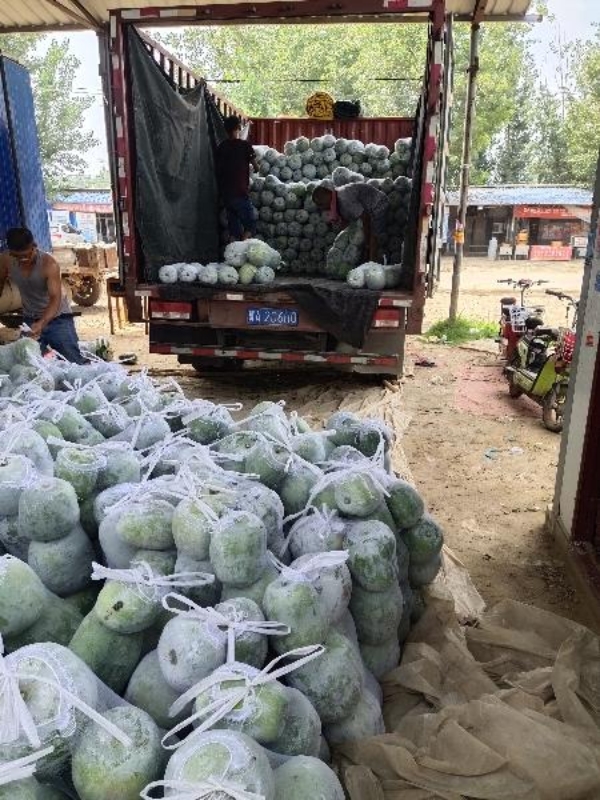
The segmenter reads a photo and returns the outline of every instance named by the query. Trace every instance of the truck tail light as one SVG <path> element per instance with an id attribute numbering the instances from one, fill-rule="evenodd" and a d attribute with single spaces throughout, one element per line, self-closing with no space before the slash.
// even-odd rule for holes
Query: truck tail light
<path id="1" fill-rule="evenodd" d="M 396 328 L 400 327 L 400 317 L 401 313 L 399 309 L 391 308 L 379 308 L 376 312 L 373 319 L 372 328 Z"/>
<path id="2" fill-rule="evenodd" d="M 192 317 L 192 303 L 186 302 L 167 302 L 150 299 L 149 314 L 150 319 L 177 320 L 190 320 Z"/>

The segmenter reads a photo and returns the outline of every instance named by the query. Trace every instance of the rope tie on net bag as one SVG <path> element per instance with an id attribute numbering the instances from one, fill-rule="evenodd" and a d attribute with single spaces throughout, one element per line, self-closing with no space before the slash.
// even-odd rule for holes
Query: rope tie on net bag
<path id="1" fill-rule="evenodd" d="M 203 693 L 226 682 L 234 682 L 243 684 L 236 687 L 219 689 L 220 696 L 205 707 L 195 712 L 168 732 L 162 739 L 162 746 L 168 750 L 174 750 L 210 729 L 233 710 L 255 696 L 256 689 L 266 684 L 274 682 L 309 663 L 320 656 L 325 652 L 325 647 L 319 644 L 296 648 L 275 658 L 252 676 L 248 674 L 248 665 L 233 663 L 226 664 L 185 692 L 170 708 L 169 715 L 174 716 L 181 712 L 191 702 Z M 170 738 L 192 724 L 196 726 L 185 740 L 176 741 L 172 744 L 167 743 Z M 292 663 L 280 666 L 284 660 L 293 659 Z"/>
<path id="2" fill-rule="evenodd" d="M 315 553 L 303 564 L 296 567 L 284 565 L 270 550 L 267 555 L 269 560 L 272 565 L 281 575 L 285 579 L 293 581 L 305 581 L 312 582 L 315 575 L 318 575 L 322 570 L 333 569 L 346 564 L 350 554 L 345 550 L 334 550 Z"/>
<path id="3" fill-rule="evenodd" d="M 183 572 L 164 575 L 155 573 L 146 561 L 134 561 L 132 567 L 127 569 L 111 568 L 92 562 L 91 580 L 108 580 L 126 584 L 135 588 L 138 595 L 148 603 L 161 602 L 162 598 L 173 588 L 194 588 L 208 585 L 214 583 L 215 577 L 211 573 L 193 572 Z"/>
<path id="4" fill-rule="evenodd" d="M 189 425 L 189 423 L 204 417 L 212 417 L 217 410 L 221 408 L 231 412 L 235 412 L 240 411 L 243 407 L 243 403 L 219 404 L 215 404 L 207 400 L 200 399 L 192 401 L 189 413 L 182 417 L 182 421 L 184 425 Z"/>
<path id="5" fill-rule="evenodd" d="M 179 432 L 170 432 L 160 441 L 145 450 L 141 463 L 145 471 L 144 480 L 150 478 L 153 472 L 161 461 L 175 464 L 179 463 L 179 459 L 174 458 L 170 459 L 165 457 L 174 445 L 183 445 L 192 448 L 194 453 L 198 448 L 198 459 L 201 460 L 200 452 L 206 458 L 208 464 L 208 457 L 203 454 L 207 451 L 206 447 L 195 442 L 187 437 L 186 432 L 181 431 Z"/>
<path id="6" fill-rule="evenodd" d="M 54 751 L 54 747 L 48 747 L 24 757 L 0 764 L 0 787 L 16 781 L 24 780 L 33 777 L 37 766 L 37 761 L 49 755 Z"/>
<path id="7" fill-rule="evenodd" d="M 389 478 L 388 474 L 377 468 L 369 467 L 360 462 L 350 463 L 342 462 L 344 467 L 325 473 L 321 479 L 312 489 L 309 496 L 306 507 L 313 507 L 315 497 L 322 491 L 337 481 L 340 477 L 347 476 L 360 475 L 370 480 L 379 491 L 387 498 L 390 494 L 385 485 Z"/>
<path id="8" fill-rule="evenodd" d="M 4 643 L 0 634 L 0 744 L 10 744 L 16 742 L 23 734 L 32 748 L 40 748 L 42 743 L 33 717 L 20 692 L 19 681 L 33 681 L 50 687 L 57 691 L 62 701 L 79 711 L 102 728 L 125 747 L 132 747 L 132 741 L 123 731 L 78 697 L 60 684 L 58 677 L 54 680 L 17 669 L 11 669 L 4 654 Z M 56 674 L 49 662 L 40 657 L 30 656 Z M 48 720 L 42 724 L 48 724 Z"/>
<path id="9" fill-rule="evenodd" d="M 239 427 L 247 422 L 248 422 L 265 417 L 274 417 L 278 419 L 281 419 L 274 410 L 266 409 L 256 413 L 252 413 L 245 417 L 233 423 L 235 427 Z M 285 409 L 286 402 L 283 400 L 279 400 L 275 405 L 279 406 L 281 409 Z M 289 426 L 288 421 L 286 418 L 285 423 Z"/>
<path id="10" fill-rule="evenodd" d="M 107 456 L 100 452 L 97 445 L 88 445 L 70 442 L 64 439 L 59 439 L 50 435 L 47 440 L 47 444 L 73 451 L 90 454 L 93 458 L 89 463 L 79 463 L 66 456 L 70 466 L 81 472 L 90 472 L 97 470 L 104 469 L 107 465 Z M 119 448 L 112 449 L 120 449 L 121 443 L 113 443 L 107 442 L 102 444 L 102 448 L 107 449 L 111 449 L 110 445 L 118 444 Z"/>
<path id="11" fill-rule="evenodd" d="M 290 634 L 290 627 L 277 621 L 244 619 L 238 614 L 234 613 L 231 618 L 219 612 L 214 607 L 201 607 L 192 600 L 180 594 L 171 592 L 165 595 L 162 600 L 163 607 L 168 611 L 178 616 L 199 620 L 220 630 L 225 630 L 227 637 L 227 663 L 235 662 L 235 647 L 236 637 L 245 633 L 252 633 L 267 636 L 284 636 Z"/>
<path id="12" fill-rule="evenodd" d="M 248 791 L 244 787 L 221 778 L 217 779 L 213 777 L 197 782 L 170 780 L 155 781 L 147 785 L 140 794 L 141 800 L 153 800 L 167 795 L 171 800 L 221 800 L 225 798 L 232 800 L 266 800 L 264 795 Z M 161 790 L 159 794 L 154 794 L 155 789 Z M 162 794 L 168 789 L 168 795 Z"/>
<path id="13" fill-rule="evenodd" d="M 328 460 L 319 464 L 328 474 L 347 469 L 351 466 L 358 467 L 362 465 L 363 469 L 373 466 L 376 472 L 387 476 L 388 473 L 384 470 L 385 456 L 385 438 L 382 432 L 378 430 L 379 440 L 375 453 L 371 456 L 363 456 L 363 460 L 356 462 L 340 460 Z M 333 430 L 331 434 L 336 434 Z"/>

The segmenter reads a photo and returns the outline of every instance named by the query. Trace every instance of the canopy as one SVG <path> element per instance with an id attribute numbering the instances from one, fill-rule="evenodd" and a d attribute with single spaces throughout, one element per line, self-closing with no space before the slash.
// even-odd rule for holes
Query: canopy
<path id="1" fill-rule="evenodd" d="M 154 6 L 163 12 L 156 17 L 175 25 L 178 15 L 188 16 L 193 9 L 207 6 L 218 7 L 240 5 L 234 0 L 221 0 L 215 4 L 201 0 L 186 5 L 184 0 L 91 0 L 1 0 L 0 5 L 0 33 L 36 31 L 98 29 L 108 22 L 110 10 L 137 10 Z M 446 0 L 447 11 L 467 20 L 476 13 L 485 20 L 506 21 L 521 19 L 528 13 L 532 0 Z M 383 3 L 372 0 L 347 0 L 337 13 L 350 16 L 363 15 L 373 18 L 385 12 L 385 8 L 410 12 L 419 12 L 429 5 L 428 0 L 389 0 Z M 278 15 L 282 6 L 269 0 L 253 0 L 252 4 L 244 4 L 240 18 L 254 16 L 247 21 L 261 20 L 261 5 L 272 19 Z M 315 17 L 325 16 L 330 4 L 322 0 L 293 0 L 286 5 L 310 8 Z"/>

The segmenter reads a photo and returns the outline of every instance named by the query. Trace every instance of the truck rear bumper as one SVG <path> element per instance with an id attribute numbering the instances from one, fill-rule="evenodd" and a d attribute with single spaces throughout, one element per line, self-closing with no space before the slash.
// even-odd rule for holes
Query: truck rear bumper
<path id="1" fill-rule="evenodd" d="M 357 354 L 330 352 L 259 350 L 235 349 L 227 349 L 158 344 L 150 343 L 150 353 L 179 356 L 180 360 L 207 359 L 217 358 L 250 361 L 342 365 L 352 365 L 386 367 L 393 371 L 397 370 L 401 362 L 400 355 L 383 355 L 363 353 Z"/>

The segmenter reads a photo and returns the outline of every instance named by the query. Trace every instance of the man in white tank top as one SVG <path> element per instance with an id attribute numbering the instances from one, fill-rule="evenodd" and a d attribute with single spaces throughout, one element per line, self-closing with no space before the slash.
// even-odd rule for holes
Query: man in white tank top
<path id="1" fill-rule="evenodd" d="M 26 228 L 14 228 L 7 231 L 6 237 L 8 252 L 0 254 L 0 296 L 7 279 L 16 285 L 20 292 L 23 309 L 24 320 L 31 328 L 31 336 L 39 340 L 42 351 L 51 348 L 70 361 L 77 363 L 86 363 L 80 351 L 71 308 L 62 284 L 59 265 L 51 255 L 38 249 L 31 231 Z"/>

